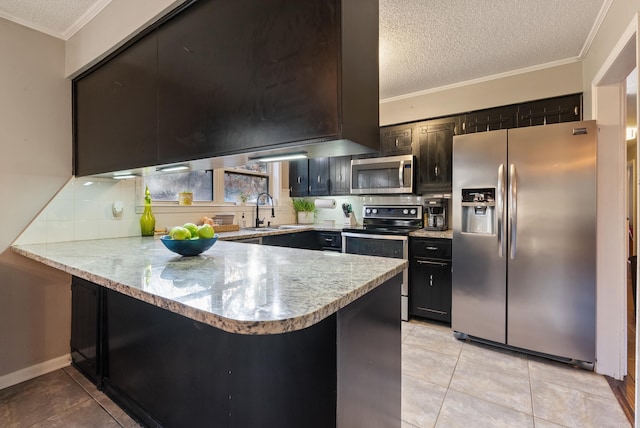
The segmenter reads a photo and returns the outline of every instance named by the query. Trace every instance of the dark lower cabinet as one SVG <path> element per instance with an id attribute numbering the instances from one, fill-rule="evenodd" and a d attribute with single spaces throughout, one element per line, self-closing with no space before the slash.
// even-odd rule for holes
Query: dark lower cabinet
<path id="1" fill-rule="evenodd" d="M 410 315 L 450 323 L 451 319 L 452 285 L 451 270 L 451 240 L 411 238 L 410 248 L 409 297 Z"/>
<path id="2" fill-rule="evenodd" d="M 103 300 L 102 295 L 102 287 L 77 277 L 72 277 L 72 318 L 70 346 L 71 350 L 72 364 L 95 384 L 100 384 L 103 373 L 103 362 L 101 357 L 102 347 L 102 330 L 101 325 Z"/>
<path id="3" fill-rule="evenodd" d="M 262 244 L 265 245 L 294 248 L 303 249 L 319 250 L 322 249 L 319 233 L 315 231 L 304 231 L 302 232 L 288 233 L 276 235 L 267 235 L 262 237 Z"/>
<path id="4" fill-rule="evenodd" d="M 103 373 L 102 388 L 109 397 L 142 424 L 151 427 L 180 427 L 219 426 L 233 428 L 256 427 L 308 427 L 313 428 L 367 426 L 401 427 L 401 374 L 400 289 L 403 276 L 399 274 L 334 314 L 305 329 L 279 334 L 233 334 L 108 289 L 103 289 L 104 310 L 85 322 L 102 320 L 105 344 L 103 352 L 97 354 L 108 369 Z M 74 311 L 74 326 L 78 321 L 79 312 Z"/>

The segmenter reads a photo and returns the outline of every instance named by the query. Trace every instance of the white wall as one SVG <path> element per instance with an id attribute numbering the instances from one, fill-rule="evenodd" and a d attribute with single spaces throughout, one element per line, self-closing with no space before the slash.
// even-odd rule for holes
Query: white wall
<path id="1" fill-rule="evenodd" d="M 112 0 L 109 4 L 95 17 L 67 41 L 66 48 L 65 75 L 72 77 L 85 70 L 115 50 L 137 34 L 143 29 L 174 8 L 185 2 L 185 0 Z"/>
<path id="2" fill-rule="evenodd" d="M 64 78 L 64 42 L 0 18 L 0 116 L 0 197 L 2 208 L 0 234 L 0 389 L 6 380 L 6 375 L 31 367 L 36 367 L 25 376 L 33 376 L 49 361 L 65 364 L 65 357 L 69 352 L 70 312 L 70 276 L 10 252 L 9 246 L 49 200 L 71 177 L 71 99 L 70 82 Z"/>

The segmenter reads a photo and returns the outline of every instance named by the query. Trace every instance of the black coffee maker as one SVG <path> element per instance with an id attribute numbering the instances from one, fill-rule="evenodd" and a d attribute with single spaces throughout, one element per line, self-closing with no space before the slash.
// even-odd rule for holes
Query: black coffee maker
<path id="1" fill-rule="evenodd" d="M 448 203 L 446 199 L 438 198 L 434 198 L 425 200 L 425 212 L 424 229 L 429 230 L 448 230 L 447 219 L 447 207 Z"/>

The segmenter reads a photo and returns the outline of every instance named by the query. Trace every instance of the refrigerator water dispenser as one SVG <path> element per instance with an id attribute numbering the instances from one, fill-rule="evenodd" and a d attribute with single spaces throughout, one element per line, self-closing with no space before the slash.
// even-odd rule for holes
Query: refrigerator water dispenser
<path id="1" fill-rule="evenodd" d="M 462 211 L 461 215 L 462 221 L 461 233 L 495 235 L 495 188 L 482 188 L 466 189 L 462 188 Z"/>

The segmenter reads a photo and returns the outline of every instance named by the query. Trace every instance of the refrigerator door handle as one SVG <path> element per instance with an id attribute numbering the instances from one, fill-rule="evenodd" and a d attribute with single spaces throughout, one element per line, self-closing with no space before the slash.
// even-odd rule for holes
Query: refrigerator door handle
<path id="1" fill-rule="evenodd" d="M 510 240 L 509 244 L 510 250 L 510 258 L 514 259 L 516 255 L 517 245 L 517 190 L 516 169 L 514 164 L 511 163 L 509 173 L 509 224 Z"/>
<path id="2" fill-rule="evenodd" d="M 505 185 L 504 168 L 504 164 L 500 164 L 498 168 L 498 179 L 496 201 L 497 232 L 498 244 L 498 254 L 499 258 L 502 258 L 504 253 L 504 212 Z"/>

